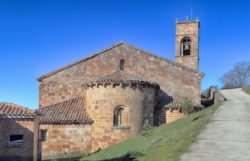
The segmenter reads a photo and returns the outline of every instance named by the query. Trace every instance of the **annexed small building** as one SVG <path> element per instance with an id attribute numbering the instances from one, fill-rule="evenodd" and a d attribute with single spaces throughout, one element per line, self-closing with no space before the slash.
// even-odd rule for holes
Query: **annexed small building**
<path id="1" fill-rule="evenodd" d="M 38 140 L 38 127 L 39 121 L 36 117 L 35 112 L 27 109 L 23 107 L 10 103 L 0 103 L 0 161 L 33 161 L 40 160 L 41 156 Z"/>
<path id="2" fill-rule="evenodd" d="M 38 110 L 41 115 L 40 120 L 40 135 L 42 151 L 42 156 L 53 156 L 51 155 L 74 153 L 85 154 L 91 151 L 91 145 L 92 141 L 91 136 L 91 125 L 93 121 L 89 116 L 84 106 L 83 97 L 78 97 L 73 99 L 42 108 Z"/>

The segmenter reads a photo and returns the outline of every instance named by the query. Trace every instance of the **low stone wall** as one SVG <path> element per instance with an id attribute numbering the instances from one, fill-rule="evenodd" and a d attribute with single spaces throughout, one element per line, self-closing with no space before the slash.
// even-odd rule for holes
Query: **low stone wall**
<path id="1" fill-rule="evenodd" d="M 56 155 L 60 154 L 77 153 L 82 154 L 90 152 L 91 148 L 91 126 L 89 125 L 70 125 L 64 124 L 60 125 L 56 124 L 43 124 L 41 125 L 40 126 L 40 130 L 47 130 L 47 132 L 48 136 L 46 140 L 41 142 L 42 146 L 42 155 L 45 156 Z"/>
<path id="2" fill-rule="evenodd" d="M 166 112 L 166 123 L 170 123 L 182 118 L 184 118 L 186 115 L 183 113 L 179 111 L 181 110 L 172 110 L 168 109 Z"/>
<path id="3" fill-rule="evenodd" d="M 201 101 L 201 104 L 205 106 L 206 107 L 213 105 L 215 103 L 222 101 L 226 101 L 226 98 L 213 86 L 212 85 L 209 89 L 208 93 L 206 94 L 205 99 L 204 97 Z"/>

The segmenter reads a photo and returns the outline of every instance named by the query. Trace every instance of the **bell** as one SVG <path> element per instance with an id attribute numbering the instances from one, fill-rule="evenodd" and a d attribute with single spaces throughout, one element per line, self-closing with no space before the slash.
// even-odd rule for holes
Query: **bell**
<path id="1" fill-rule="evenodd" d="M 189 50 L 190 48 L 190 46 L 186 44 L 185 46 L 184 44 L 184 50 Z"/>

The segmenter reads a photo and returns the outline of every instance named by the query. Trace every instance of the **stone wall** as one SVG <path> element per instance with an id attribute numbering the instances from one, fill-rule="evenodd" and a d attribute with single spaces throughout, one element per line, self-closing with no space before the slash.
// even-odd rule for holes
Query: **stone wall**
<path id="1" fill-rule="evenodd" d="M 123 43 L 121 43 L 110 49 L 106 50 L 99 54 L 70 66 L 56 73 L 42 79 L 40 79 L 39 86 L 39 98 L 40 106 L 43 107 L 70 99 L 81 95 L 82 91 L 80 87 L 83 83 L 99 78 L 112 73 L 118 70 L 120 60 L 125 59 L 125 71 L 132 74 L 135 74 L 146 80 L 156 81 L 160 86 L 163 92 L 159 95 L 175 95 L 186 96 L 195 103 L 200 103 L 201 87 L 201 83 L 202 75 L 198 73 L 175 64 L 169 61 L 153 55 L 144 51 Z"/>
<path id="2" fill-rule="evenodd" d="M 216 89 L 216 87 L 212 86 L 211 86 L 207 92 L 207 93 L 204 94 L 204 98 L 202 98 L 201 103 L 203 105 L 206 107 L 208 107 L 214 104 L 215 103 L 223 101 L 226 101 L 226 99 L 222 94 L 221 92 Z"/>
<path id="3" fill-rule="evenodd" d="M 86 108 L 90 116 L 94 120 L 94 124 L 92 126 L 92 151 L 95 151 L 100 148 L 105 148 L 111 145 L 122 141 L 139 134 L 141 130 L 143 122 L 147 119 L 152 126 L 153 122 L 153 119 L 156 89 L 148 87 L 139 87 L 119 86 L 115 86 L 109 85 L 105 87 L 103 86 L 88 88 L 86 91 L 86 96 L 87 104 Z M 117 106 L 121 106 L 125 109 L 123 115 L 127 115 L 128 121 L 125 121 L 125 123 L 118 127 L 114 127 L 114 111 Z"/>
<path id="4" fill-rule="evenodd" d="M 33 119 L 0 119 L 0 160 L 3 161 L 33 161 L 33 149 L 34 123 Z M 18 145 L 16 144 L 11 144 L 10 141 L 10 135 L 20 135 L 18 134 L 23 135 L 23 143 Z"/>
<path id="5" fill-rule="evenodd" d="M 177 110 L 172 110 L 168 109 L 166 112 L 166 123 L 170 123 L 182 118 L 184 118 L 186 115 L 184 113 L 180 112 L 180 110 L 175 109 Z"/>
<path id="6" fill-rule="evenodd" d="M 42 155 L 45 156 L 49 156 L 57 154 L 79 153 L 85 154 L 91 151 L 91 125 L 81 125 L 53 124 L 43 124 L 41 125 L 40 126 L 40 130 L 45 129 L 46 129 L 48 133 L 48 137 L 46 140 L 41 142 L 42 144 Z"/>

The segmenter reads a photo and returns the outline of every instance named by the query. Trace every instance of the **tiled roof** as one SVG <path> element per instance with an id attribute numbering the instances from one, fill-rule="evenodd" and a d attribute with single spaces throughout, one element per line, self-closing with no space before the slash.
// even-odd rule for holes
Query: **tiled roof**
<path id="1" fill-rule="evenodd" d="M 180 96 L 170 96 L 166 97 L 159 102 L 158 107 L 162 107 L 166 109 L 172 109 L 170 110 L 178 109 L 182 108 L 185 102 L 185 99 L 187 98 Z M 195 104 L 193 105 L 195 109 L 200 109 L 204 108 L 204 106 L 200 104 Z"/>
<path id="2" fill-rule="evenodd" d="M 176 62 L 170 61 L 169 59 L 165 58 L 162 57 L 147 51 L 136 47 L 127 43 L 123 42 L 120 42 L 116 44 L 111 46 L 111 47 L 105 49 L 98 52 L 83 59 L 81 59 L 63 67 L 46 74 L 36 79 L 39 81 L 43 80 L 43 79 L 48 77 L 59 72 L 71 67 L 77 64 L 90 59 L 99 55 L 107 51 L 124 44 L 133 48 L 137 50 L 143 51 L 144 53 L 160 59 L 171 64 L 179 67 L 188 71 L 199 74 L 199 75 L 203 76 L 203 73 L 202 73 L 197 70 L 186 66 L 178 63 Z"/>
<path id="3" fill-rule="evenodd" d="M 137 76 L 132 75 L 127 73 L 128 72 L 122 71 L 118 71 L 114 73 L 101 78 L 95 81 L 91 81 L 82 85 L 84 87 L 89 87 L 97 85 L 115 85 L 124 84 L 139 85 L 137 84 L 147 85 L 155 87 L 159 87 L 159 85 L 155 82 L 148 80 L 144 80 L 140 78 Z"/>
<path id="4" fill-rule="evenodd" d="M 165 100 L 164 98 L 163 104 L 164 102 L 164 107 L 167 109 L 178 109 L 182 107 L 184 102 L 184 98 L 180 96 L 171 96 L 167 97 Z"/>
<path id="5" fill-rule="evenodd" d="M 0 118 L 34 118 L 35 114 L 35 112 L 24 107 L 11 103 L 1 102 L 0 105 Z"/>
<path id="6" fill-rule="evenodd" d="M 89 116 L 85 108 L 84 107 L 83 101 L 83 97 L 79 97 L 77 98 L 76 98 L 69 100 L 56 104 L 50 106 L 44 107 L 38 110 L 38 111 L 41 115 L 40 119 L 41 123 L 46 123 L 67 124 L 91 124 L 94 122 L 93 121 Z"/>

